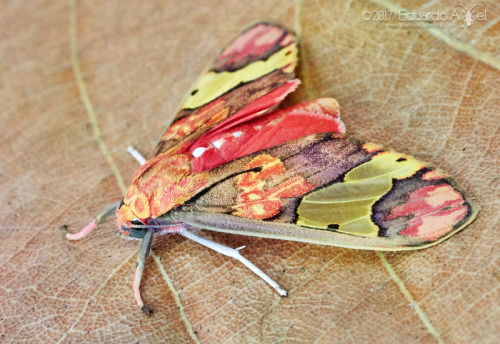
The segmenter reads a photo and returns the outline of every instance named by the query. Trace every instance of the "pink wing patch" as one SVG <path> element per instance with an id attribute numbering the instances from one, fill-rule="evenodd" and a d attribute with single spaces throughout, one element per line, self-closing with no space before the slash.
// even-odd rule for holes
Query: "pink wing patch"
<path id="1" fill-rule="evenodd" d="M 257 99 L 257 100 L 242 108 L 233 115 L 219 124 L 207 133 L 206 132 L 205 137 L 208 135 L 211 136 L 228 130 L 231 128 L 266 114 L 271 108 L 278 105 L 285 99 L 287 95 L 293 92 L 301 82 L 297 79 L 288 81 L 283 85 Z M 198 142 L 202 139 L 201 137 Z"/>
<path id="2" fill-rule="evenodd" d="M 192 162 L 193 170 L 198 172 L 212 168 L 234 159 L 308 135 L 324 132 L 345 133 L 345 127 L 339 116 L 338 103 L 332 99 L 320 99 L 304 103 L 265 115 L 257 113 L 253 115 L 242 117 L 238 120 L 230 119 L 232 123 L 228 124 L 223 122 L 191 145 L 188 150 L 193 157 Z"/>
<path id="3" fill-rule="evenodd" d="M 468 212 L 468 208 L 462 195 L 451 186 L 446 184 L 423 187 L 412 192 L 407 203 L 394 209 L 387 220 L 399 217 L 412 216 L 407 228 L 400 232 L 401 235 L 422 238 L 433 241 L 452 231 L 455 225 L 460 221 L 465 218 Z"/>
<path id="4" fill-rule="evenodd" d="M 266 58 L 279 49 L 293 42 L 293 36 L 278 26 L 266 23 L 262 23 L 252 27 L 235 40 L 229 47 L 228 46 L 217 60 L 214 70 L 226 70 L 237 69 L 241 64 L 245 65 L 259 59 Z M 275 46 L 275 49 L 271 49 Z"/>

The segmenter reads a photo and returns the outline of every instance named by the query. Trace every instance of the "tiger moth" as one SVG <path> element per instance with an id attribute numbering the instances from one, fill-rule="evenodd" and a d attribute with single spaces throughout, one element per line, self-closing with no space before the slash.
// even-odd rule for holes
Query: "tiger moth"
<path id="1" fill-rule="evenodd" d="M 193 86 L 173 122 L 163 135 L 150 159 L 146 161 L 135 149 L 128 149 L 142 165 L 134 174 L 131 184 L 122 200 L 108 207 L 80 232 L 66 235 L 69 240 L 81 239 L 111 215 L 116 214 L 119 235 L 142 240 L 133 285 L 134 296 L 139 307 L 147 314 L 153 314 L 141 299 L 140 284 L 145 262 L 150 251 L 153 236 L 177 233 L 240 261 L 268 283 L 283 297 L 287 292 L 234 249 L 218 244 L 195 233 L 191 229 L 204 229 L 242 235 L 288 240 L 358 249 L 394 251 L 427 248 L 445 240 L 473 221 L 479 210 L 444 172 L 409 155 L 386 149 L 379 145 L 360 141 L 345 134 L 345 124 L 341 121 L 338 102 L 330 98 L 317 99 L 279 110 L 278 105 L 301 83 L 294 75 L 298 51 L 297 40 L 291 32 L 277 24 L 261 22 L 250 27 L 229 45 Z"/>

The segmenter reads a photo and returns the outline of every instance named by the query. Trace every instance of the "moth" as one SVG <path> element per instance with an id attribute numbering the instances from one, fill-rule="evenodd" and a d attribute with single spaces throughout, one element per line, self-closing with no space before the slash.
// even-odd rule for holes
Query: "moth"
<path id="1" fill-rule="evenodd" d="M 194 85 L 173 122 L 163 135 L 151 158 L 147 161 L 134 150 L 129 151 L 143 164 L 134 174 L 130 187 L 121 201 L 108 207 L 92 222 L 80 232 L 66 235 L 69 240 L 81 239 L 111 215 L 116 214 L 119 235 L 142 240 L 133 286 L 136 303 L 146 313 L 151 315 L 151 309 L 142 301 L 139 289 L 145 262 L 149 253 L 153 236 L 177 233 L 239 260 L 284 296 L 287 292 L 234 249 L 220 245 L 198 235 L 189 229 L 205 229 L 242 235 L 298 241 L 357 249 L 396 251 L 426 248 L 443 241 L 469 224 L 477 215 L 478 209 L 444 172 L 410 156 L 347 136 L 340 117 L 338 103 L 334 99 L 324 98 L 277 110 L 283 99 L 297 88 L 300 82 L 294 75 L 298 50 L 296 38 L 286 29 L 273 23 L 261 22 L 250 27 L 229 45 Z"/>

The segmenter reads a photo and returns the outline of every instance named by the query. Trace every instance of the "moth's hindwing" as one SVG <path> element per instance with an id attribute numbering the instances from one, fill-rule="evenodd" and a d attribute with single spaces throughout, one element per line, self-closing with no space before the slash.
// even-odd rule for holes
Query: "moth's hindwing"
<path id="1" fill-rule="evenodd" d="M 360 249 L 403 250 L 422 248 L 433 245 L 451 236 L 472 221 L 477 213 L 477 209 L 442 171 L 433 168 L 411 156 L 384 149 L 379 146 L 334 134 L 325 133 L 308 136 L 240 158 L 209 171 L 217 181 L 207 186 L 182 206 L 171 211 L 167 216 L 171 219 L 184 222 L 193 226 L 231 233 L 294 240 Z"/>

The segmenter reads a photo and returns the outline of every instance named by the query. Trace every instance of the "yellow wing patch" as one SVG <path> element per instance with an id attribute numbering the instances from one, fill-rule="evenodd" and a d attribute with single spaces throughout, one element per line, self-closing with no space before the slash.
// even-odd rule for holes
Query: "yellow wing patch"
<path id="1" fill-rule="evenodd" d="M 196 83 L 193 91 L 184 104 L 183 109 L 193 109 L 206 104 L 219 97 L 242 83 L 246 83 L 257 79 L 278 69 L 282 69 L 285 73 L 292 72 L 295 68 L 297 57 L 297 47 L 294 43 L 283 48 L 272 55 L 266 60 L 258 60 L 236 71 L 212 72 L 203 75 Z"/>
<path id="2" fill-rule="evenodd" d="M 304 197 L 297 211 L 299 216 L 296 224 L 304 226 L 328 229 L 333 229 L 337 231 L 367 237 L 377 236 L 379 228 L 371 221 L 372 206 L 392 188 L 392 179 L 403 179 L 411 176 L 424 167 L 423 163 L 410 156 L 391 151 L 384 151 L 374 156 L 371 160 L 356 167 L 346 174 L 343 182 L 333 184 Z"/>

